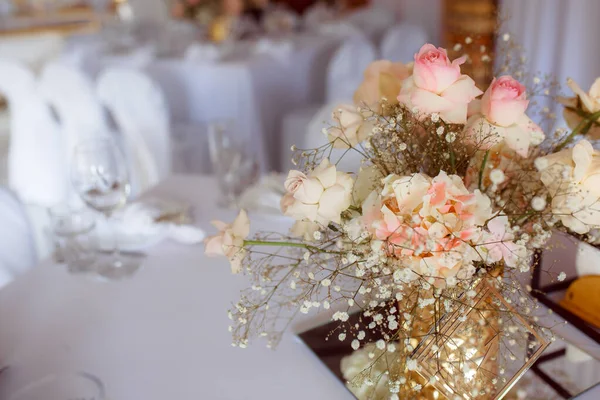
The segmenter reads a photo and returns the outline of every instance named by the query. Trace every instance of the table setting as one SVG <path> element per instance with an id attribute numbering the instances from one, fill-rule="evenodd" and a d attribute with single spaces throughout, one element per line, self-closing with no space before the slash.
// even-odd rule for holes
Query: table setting
<path id="1" fill-rule="evenodd" d="M 528 55 L 500 24 L 495 34 L 496 49 L 481 44 L 479 37 L 461 36 L 446 48 L 422 42 L 409 63 L 377 59 L 380 49 L 371 44 L 393 18 L 372 7 L 354 13 L 321 1 L 302 16 L 264 0 L 169 0 L 160 4 L 172 14 L 168 22 L 135 19 L 133 0 L 122 6 L 100 0 L 90 2 L 100 16 L 100 32 L 68 39 L 55 66 L 73 66 L 89 89 L 88 100 L 103 99 L 96 110 L 110 128 L 100 133 L 84 124 L 72 129 L 60 172 L 64 195 L 52 204 L 36 205 L 48 224 L 34 232 L 27 203 L 0 187 L 0 213 L 7 228 L 0 232 L 10 257 L 0 256 L 0 400 L 214 399 L 499 400 L 599 399 L 600 395 L 600 247 L 599 172 L 600 78 L 585 88 L 568 78 L 566 98 L 551 75 L 532 74 L 523 64 Z M 339 76 L 343 94 L 312 117 L 307 134 L 289 148 L 290 168 L 278 173 L 281 115 L 308 102 L 323 100 L 331 54 L 349 43 L 356 46 Z M 169 130 L 173 122 L 193 122 L 179 133 L 188 155 L 208 164 L 203 173 L 177 172 L 170 165 L 189 163 L 170 151 Z M 157 107 L 122 108 L 110 99 L 123 98 L 128 90 Z M 36 261 L 32 235 L 41 233 L 52 252 Z M 35 266 L 27 269 L 16 261 L 26 252 Z M 556 128 L 556 112 L 562 112 L 567 128 Z M 474 78 L 488 72 L 491 80 L 484 87 Z M 369 60 L 358 62 L 360 49 L 369 50 Z M 188 146 L 188 134 L 198 138 L 200 147 Z M 143 119 L 136 132 L 132 117 Z M 58 129 L 62 114 L 53 110 Z"/>

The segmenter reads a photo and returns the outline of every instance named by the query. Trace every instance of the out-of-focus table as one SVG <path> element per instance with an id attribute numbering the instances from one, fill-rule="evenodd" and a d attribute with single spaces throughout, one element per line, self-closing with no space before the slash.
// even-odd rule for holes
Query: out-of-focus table
<path id="1" fill-rule="evenodd" d="M 0 362 L 11 366 L 0 378 L 0 398 L 6 398 L 11 391 L 45 372 L 72 369 L 86 371 L 98 376 L 105 383 L 110 399 L 178 400 L 303 399 L 352 399 L 345 388 L 293 334 L 327 320 L 328 314 L 302 316 L 284 336 L 277 351 L 268 350 L 260 343 L 254 343 L 244 350 L 232 347 L 226 312 L 247 282 L 244 277 L 231 275 L 226 259 L 205 258 L 202 246 L 186 246 L 165 242 L 150 249 L 142 270 L 129 280 L 106 283 L 68 274 L 63 266 L 45 262 L 0 291 Z M 236 213 L 215 207 L 218 190 L 214 178 L 199 176 L 174 176 L 165 181 L 145 195 L 187 202 L 192 205 L 195 224 L 210 231 L 209 221 L 215 219 L 231 221 Z M 558 325 L 558 336 L 564 337 L 595 358 L 600 360 L 600 348 L 572 327 Z M 251 214 L 252 230 L 286 231 L 291 222 L 279 217 Z M 571 253 L 568 247 L 557 247 L 547 259 L 547 267 L 557 262 L 567 266 Z M 572 375 L 585 377 L 598 371 L 588 371 L 585 364 L 569 364 Z M 590 391 L 583 399 L 595 399 Z"/>
<path id="2" fill-rule="evenodd" d="M 205 258 L 202 246 L 186 246 L 165 242 L 149 250 L 146 262 L 137 275 L 126 281 L 103 283 L 68 274 L 64 267 L 45 262 L 0 291 L 0 360 L 11 366 L 0 378 L 0 398 L 6 398 L 10 391 L 45 371 L 74 369 L 86 371 L 98 376 L 105 384 L 110 399 L 179 400 L 218 399 L 351 399 L 350 394 L 291 332 L 285 334 L 277 351 L 267 349 L 262 343 L 255 343 L 244 350 L 232 347 L 226 311 L 239 295 L 239 290 L 245 286 L 245 277 L 232 275 L 226 259 Z M 171 178 L 156 187 L 150 195 L 190 202 L 194 207 L 195 223 L 208 230 L 208 221 L 217 218 L 230 221 L 236 213 L 216 208 L 217 186 L 213 178 L 180 176 Z M 277 217 L 251 216 L 254 229 L 286 230 L 290 222 Z"/>
<path id="3" fill-rule="evenodd" d="M 158 59 L 145 69 L 161 86 L 167 98 L 172 114 L 176 120 L 197 123 L 204 123 L 215 119 L 230 118 L 236 121 L 239 132 L 257 146 L 261 161 L 267 170 L 278 169 L 282 117 L 287 113 L 310 104 L 320 104 L 324 101 L 327 66 L 333 53 L 340 42 L 340 38 L 326 35 L 298 34 L 286 39 L 292 45 L 292 52 L 283 56 L 248 53 L 244 46 L 251 48 L 254 44 L 250 42 L 239 43 L 241 52 L 247 52 L 239 57 L 232 56 L 223 61 L 203 63 L 176 59 Z"/>

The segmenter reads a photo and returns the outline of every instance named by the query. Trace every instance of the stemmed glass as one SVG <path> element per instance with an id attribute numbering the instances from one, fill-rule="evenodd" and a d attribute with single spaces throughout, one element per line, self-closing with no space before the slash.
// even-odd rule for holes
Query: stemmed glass
<path id="1" fill-rule="evenodd" d="M 110 218 L 115 211 L 125 205 L 130 191 L 130 184 L 126 164 L 120 151 L 111 139 L 98 139 L 83 142 L 76 147 L 72 160 L 71 181 L 77 192 L 86 204 L 104 215 L 109 228 L 110 226 Z M 136 272 L 139 267 L 140 261 L 139 257 L 131 254 L 125 255 L 120 252 L 116 232 L 113 231 L 114 246 L 112 252 L 98 263 L 98 273 L 109 279 L 118 279 L 129 276 Z"/>
<path id="2" fill-rule="evenodd" d="M 234 138 L 233 132 L 234 130 L 232 121 L 220 121 L 210 124 L 208 133 L 210 158 L 215 173 L 217 177 L 221 195 L 218 205 L 225 208 L 237 206 L 237 201 L 242 192 L 256 181 L 259 175 L 259 167 L 254 153 L 252 152 L 248 143 L 238 138 Z"/>
<path id="3" fill-rule="evenodd" d="M 97 377 L 91 374 L 84 372 L 77 372 L 73 373 L 61 373 L 48 375 L 27 385 L 10 395 L 9 400 L 69 400 L 73 399 L 106 400 L 105 387 L 101 380 Z"/>

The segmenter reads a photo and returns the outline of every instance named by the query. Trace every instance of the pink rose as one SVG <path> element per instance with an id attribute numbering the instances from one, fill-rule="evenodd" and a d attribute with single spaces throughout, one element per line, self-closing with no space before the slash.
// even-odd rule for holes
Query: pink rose
<path id="1" fill-rule="evenodd" d="M 437 48 L 431 44 L 424 44 L 414 58 L 413 77 L 417 86 L 430 92 L 441 93 L 449 87 L 461 77 L 460 65 L 464 63 L 466 59 L 464 56 L 450 62 L 445 49 L 441 48 Z"/>
<path id="2" fill-rule="evenodd" d="M 371 107 L 377 107 L 382 98 L 386 98 L 389 104 L 394 105 L 398 103 L 397 97 L 402 85 L 402 81 L 410 76 L 410 68 L 402 63 L 393 63 L 387 60 L 379 60 L 370 64 L 364 72 L 364 80 L 354 94 L 354 102 L 358 105 L 365 105 Z"/>
<path id="3" fill-rule="evenodd" d="M 282 208 L 285 214 L 299 220 L 306 220 L 326 225 L 330 222 L 341 223 L 341 213 L 350 206 L 353 186 L 353 180 L 349 174 L 338 171 L 328 160 L 324 159 L 308 176 L 302 172 L 294 170 L 290 171 L 285 183 L 285 187 L 288 193 L 282 201 Z"/>
<path id="4" fill-rule="evenodd" d="M 218 234 L 207 238 L 205 241 L 205 254 L 208 256 L 225 256 L 230 260 L 232 272 L 235 274 L 239 273 L 241 269 L 241 263 L 246 253 L 244 246 L 244 240 L 249 235 L 250 223 L 247 214 L 245 210 L 241 210 L 239 214 L 231 225 L 225 223 L 220 221 L 213 221 L 212 224 L 219 230 Z"/>
<path id="5" fill-rule="evenodd" d="M 460 73 L 460 65 L 466 60 L 462 57 L 450 62 L 445 49 L 437 48 L 430 44 L 425 44 L 415 56 L 413 75 L 403 82 L 398 101 L 411 109 L 416 108 L 423 117 L 437 112 L 446 123 L 453 123 L 462 124 L 466 122 L 468 105 L 473 99 L 483 93 L 475 85 L 474 81 L 469 77 Z"/>
<path id="6" fill-rule="evenodd" d="M 528 103 L 526 99 L 525 87 L 510 76 L 503 76 L 494 80 L 483 96 L 480 102 L 472 102 L 479 107 L 472 107 L 473 115 L 469 117 L 465 130 L 466 136 L 470 136 L 473 142 L 482 150 L 488 149 L 502 142 L 523 157 L 527 157 L 530 146 L 540 145 L 545 138 L 542 129 L 529 118 L 525 113 Z"/>
<path id="7" fill-rule="evenodd" d="M 496 125 L 506 127 L 515 124 L 520 117 L 524 114 L 529 102 L 526 98 L 526 87 L 510 76 L 506 75 L 498 78 L 494 78 L 491 84 L 484 94 L 481 100 L 481 113 L 491 122 Z"/>

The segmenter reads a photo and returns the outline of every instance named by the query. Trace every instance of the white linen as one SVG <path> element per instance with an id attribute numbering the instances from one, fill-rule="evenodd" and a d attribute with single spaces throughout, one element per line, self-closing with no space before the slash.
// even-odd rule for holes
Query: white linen
<path id="1" fill-rule="evenodd" d="M 409 23 L 401 23 L 396 26 L 390 28 L 383 38 L 381 46 L 381 58 L 388 60 L 406 63 L 414 61 L 414 56 L 423 45 L 428 42 L 427 34 L 422 26 L 413 25 Z"/>
<path id="2" fill-rule="evenodd" d="M 190 62 L 205 63 L 212 63 L 218 61 L 222 56 L 222 51 L 215 44 L 209 43 L 194 43 L 188 47 L 185 53 L 184 58 L 185 60 Z"/>
<path id="3" fill-rule="evenodd" d="M 35 71 L 41 70 L 44 64 L 58 57 L 62 52 L 64 45 L 64 39 L 61 35 L 53 33 L 38 34 L 12 37 L 0 38 L 0 60 L 18 62 L 23 64 Z"/>
<path id="4" fill-rule="evenodd" d="M 104 111 L 96 94 L 94 83 L 89 76 L 75 66 L 57 62 L 46 64 L 40 80 L 40 90 L 43 96 L 54 108 L 59 117 L 62 128 L 68 144 L 67 150 L 71 151 L 78 142 L 82 140 L 108 134 L 110 132 Z"/>
<path id="5" fill-rule="evenodd" d="M 333 113 L 339 104 L 337 102 L 324 105 L 311 119 L 307 127 L 302 148 L 307 149 L 313 149 L 318 148 L 329 143 L 328 136 L 323 133 L 323 128 L 327 126 L 333 126 L 337 124 L 333 119 Z M 360 168 L 363 156 L 355 150 L 333 148 L 330 153 L 329 158 L 331 162 L 335 164 L 339 170 L 346 172 L 352 172 L 357 173 Z"/>
<path id="6" fill-rule="evenodd" d="M 335 53 L 328 67 L 327 74 L 327 94 L 326 99 L 327 103 L 339 101 L 348 101 L 352 99 L 354 92 L 363 80 L 365 70 L 370 63 L 376 60 L 377 56 L 377 50 L 373 44 L 363 36 L 359 35 L 346 40 Z"/>
<path id="7" fill-rule="evenodd" d="M 30 224 L 22 204 L 18 201 L 14 194 L 4 187 L 0 187 L 0 223 L 0 288 L 7 284 L 18 275 L 23 273 L 29 269 L 34 267 L 37 261 L 33 237 Z"/>
<path id="8" fill-rule="evenodd" d="M 35 77 L 32 71 L 19 63 L 6 61 L 0 61 L 0 93 L 6 97 L 10 107 L 10 144 L 7 164 L 9 185 L 25 203 L 49 206 L 62 202 L 67 197 L 67 165 L 65 161 L 64 143 L 59 128 L 50 111 L 37 89 Z"/>
<path id="9" fill-rule="evenodd" d="M 99 98 L 111 112 L 123 137 L 127 155 L 132 167 L 132 185 L 135 194 L 145 191 L 163 179 L 171 174 L 171 148 L 168 107 L 160 89 L 145 73 L 133 69 L 117 68 L 108 68 L 99 78 L 97 84 L 97 93 Z"/>
<path id="10" fill-rule="evenodd" d="M 262 54 L 270 56 L 279 61 L 286 63 L 291 61 L 291 55 L 294 49 L 293 45 L 290 41 L 284 40 L 275 40 L 264 38 L 258 41 L 255 46 L 254 50 L 255 54 Z"/>
<path id="11" fill-rule="evenodd" d="M 233 348 L 227 328 L 229 322 L 225 311 L 238 298 L 240 289 L 248 285 L 246 277 L 232 275 L 226 259 L 205 258 L 202 246 L 183 246 L 165 242 L 151 250 L 143 267 L 131 280 L 107 284 L 68 275 L 65 269 L 48 263 L 34 269 L 0 291 L 0 346 L 0 358 L 5 364 L 19 366 L 1 379 L 0 398 L 49 370 L 72 368 L 93 373 L 105 383 L 110 399 L 174 400 L 309 399 L 345 400 L 351 397 L 346 388 L 293 334 L 330 319 L 328 314 L 301 316 L 284 336 L 276 352 L 268 349 L 258 340 L 246 349 Z M 148 195 L 194 202 L 198 224 L 206 227 L 211 219 L 233 220 L 235 212 L 215 208 L 217 193 L 215 180 L 199 177 L 171 177 Z M 572 327 L 559 324 L 558 335 L 577 342 L 577 346 L 600 358 L 600 347 Z M 252 230 L 283 231 L 288 223 L 283 220 L 252 215 Z M 546 268 L 558 260 L 568 261 L 557 246 L 546 262 Z"/>
<path id="12" fill-rule="evenodd" d="M 281 199 L 285 193 L 284 184 L 286 175 L 275 174 L 271 174 L 261 178 L 260 181 L 245 190 L 240 197 L 238 203 L 238 207 L 249 212 L 259 212 L 277 215 L 281 215 Z"/>
<path id="13" fill-rule="evenodd" d="M 50 369 L 71 367 L 93 373 L 106 384 L 109 398 L 157 400 L 171 399 L 184 400 L 209 399 L 213 400 L 254 399 L 348 399 L 349 395 L 344 387 L 291 332 L 285 334 L 277 351 L 268 350 L 260 341 L 245 350 L 231 347 L 226 311 L 237 298 L 241 289 L 247 285 L 245 277 L 232 275 L 226 259 L 205 258 L 202 246 L 184 246 L 166 242 L 151 250 L 143 267 L 131 280 L 107 284 L 68 275 L 65 269 L 54 265 L 45 265 L 35 269 L 0 292 L 0 320 L 10 322 L 0 324 L 0 360 L 9 365 L 19 365 L 13 372 L 2 377 L 0 399 L 33 377 Z M 190 177 L 172 177 L 148 195 L 166 198 L 187 199 L 194 202 L 198 224 L 206 227 L 211 219 L 233 220 L 235 212 L 216 208 L 217 192 L 216 182 L 211 179 Z M 285 230 L 289 223 L 254 214 L 253 229 Z M 304 323 L 314 324 L 314 317 L 307 316 Z"/>
<path id="14" fill-rule="evenodd" d="M 192 245 L 197 245 L 201 244 L 206 235 L 202 229 L 186 224 L 189 220 L 190 208 L 179 201 L 168 201 L 155 198 L 149 198 L 129 204 L 122 210 L 118 211 L 110 220 L 110 225 L 104 220 L 98 219 L 97 232 L 101 247 L 109 250 L 114 247 L 114 241 L 117 240 L 121 249 L 126 250 L 138 250 L 153 246 L 167 239 L 183 244 Z"/>
<path id="15" fill-rule="evenodd" d="M 307 9 L 303 17 L 303 22 L 305 29 L 310 30 L 317 30 L 319 26 L 330 21 L 334 20 L 336 16 L 336 12 L 333 8 L 328 6 L 322 2 L 317 2 Z"/>
<path id="16" fill-rule="evenodd" d="M 261 139 L 263 135 L 263 130 L 255 96 L 252 79 L 247 65 L 240 63 L 201 64 L 180 62 L 171 60 L 162 60 L 150 66 L 147 71 L 152 78 L 160 85 L 169 105 L 170 112 L 174 120 L 200 124 L 218 120 L 225 120 L 229 119 L 235 121 L 237 129 L 235 133 L 252 144 L 254 150 L 262 162 L 265 169 L 268 164 L 267 154 L 265 144 Z M 198 139 L 204 141 L 204 137 Z"/>

